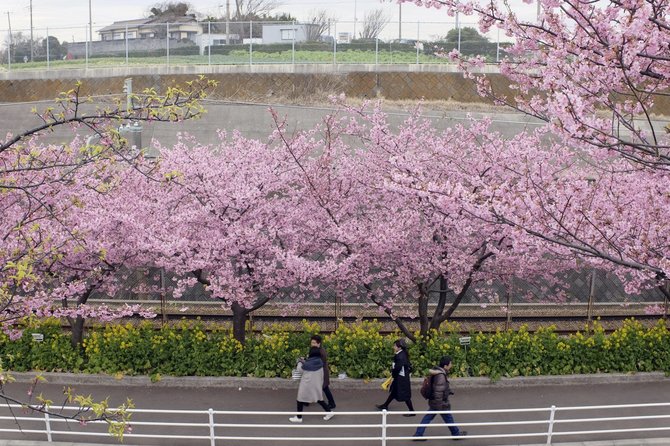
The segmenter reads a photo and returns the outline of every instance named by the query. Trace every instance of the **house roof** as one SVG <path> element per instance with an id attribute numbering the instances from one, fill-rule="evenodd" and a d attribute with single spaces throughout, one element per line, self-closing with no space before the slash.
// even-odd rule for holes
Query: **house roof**
<path id="1" fill-rule="evenodd" d="M 187 16 L 172 16 L 168 17 L 164 16 L 118 21 L 112 23 L 112 24 L 102 28 L 97 32 L 105 32 L 119 30 L 123 30 L 127 27 L 131 28 L 141 25 L 147 25 L 155 23 L 164 23 L 169 22 L 170 24 L 177 23 L 187 23 L 196 24 L 198 23 L 194 16 L 189 15 Z"/>
<path id="2" fill-rule="evenodd" d="M 131 27 L 151 23 L 152 18 L 144 18 L 140 19 L 136 19 L 120 21 L 113 22 L 112 24 L 102 28 L 98 32 L 113 31 L 111 30 L 125 29 L 126 26 Z"/>

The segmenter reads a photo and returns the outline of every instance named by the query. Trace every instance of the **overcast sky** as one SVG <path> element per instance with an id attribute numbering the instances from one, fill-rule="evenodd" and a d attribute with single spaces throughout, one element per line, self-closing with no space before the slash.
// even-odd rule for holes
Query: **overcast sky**
<path id="1" fill-rule="evenodd" d="M 86 27 L 89 21 L 89 0 L 32 0 L 33 10 L 33 24 L 36 38 L 45 36 L 47 26 L 50 34 L 67 41 L 84 39 Z M 307 20 L 310 11 L 318 9 L 327 9 L 338 21 L 353 22 L 349 25 L 343 23 L 340 29 L 353 26 L 354 14 L 355 10 L 359 26 L 366 12 L 380 8 L 385 10 L 394 24 L 389 25 L 385 33 L 397 38 L 398 28 L 399 5 L 394 1 L 370 0 L 283 0 L 277 11 L 290 13 L 299 20 Z M 91 0 L 92 19 L 94 31 L 116 21 L 145 17 L 149 8 L 157 2 L 149 0 Z M 428 22 L 454 22 L 454 18 L 448 16 L 445 11 L 424 8 L 408 3 L 402 5 L 402 38 L 416 38 L 417 34 L 425 39 L 436 34 L 446 35 L 445 26 L 429 25 Z M 8 30 L 8 12 L 13 32 L 30 30 L 30 0 L 0 0 L 0 11 L 2 15 L 0 22 L 0 32 L 4 37 Z M 225 15 L 225 0 L 193 0 L 189 2 L 195 10 L 206 15 L 219 16 L 219 11 Z M 530 18 L 535 16 L 535 6 L 523 4 L 520 0 L 511 0 L 511 3 L 518 3 L 520 15 Z M 462 26 L 474 21 L 470 18 L 461 18 Z M 422 22 L 421 26 L 417 29 L 417 21 Z M 488 35 L 494 39 L 496 35 Z"/>

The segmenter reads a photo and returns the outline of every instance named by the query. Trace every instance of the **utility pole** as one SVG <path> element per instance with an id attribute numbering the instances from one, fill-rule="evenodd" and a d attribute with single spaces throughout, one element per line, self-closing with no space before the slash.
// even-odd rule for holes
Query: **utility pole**
<path id="1" fill-rule="evenodd" d="M 357 23 L 357 2 L 358 1 L 354 0 L 354 18 L 353 35 L 353 39 L 356 39 Z"/>
<path id="2" fill-rule="evenodd" d="M 402 3 L 399 3 L 399 34 L 398 39 L 401 40 L 402 38 Z"/>
<path id="3" fill-rule="evenodd" d="M 8 69 L 11 70 L 11 60 L 12 40 L 12 35 L 11 24 L 10 13 L 8 10 L 6 13 L 8 18 L 9 36 L 8 58 Z"/>
<path id="4" fill-rule="evenodd" d="M 230 44 L 230 37 L 229 33 L 230 31 L 229 27 L 230 17 L 230 0 L 226 0 L 226 45 Z M 252 37 L 251 35 L 250 38 Z"/>
<path id="5" fill-rule="evenodd" d="M 541 12 L 541 0 L 537 0 L 537 20 L 539 23 Z"/>
<path id="6" fill-rule="evenodd" d="M 32 0 L 30 0 L 29 9 L 30 7 L 30 61 L 33 62 L 34 60 L 34 45 L 33 24 L 33 15 Z M 48 34 L 47 36 L 47 41 L 48 39 Z"/>
<path id="7" fill-rule="evenodd" d="M 89 42 L 93 43 L 92 42 L 92 12 L 91 1 L 93 0 L 89 0 Z"/>

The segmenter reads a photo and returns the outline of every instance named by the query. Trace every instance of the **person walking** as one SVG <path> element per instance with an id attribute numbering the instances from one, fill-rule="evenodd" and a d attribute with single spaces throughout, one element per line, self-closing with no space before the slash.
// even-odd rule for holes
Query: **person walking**
<path id="1" fill-rule="evenodd" d="M 381 410 L 387 410 L 389 405 L 394 399 L 400 402 L 405 402 L 409 411 L 414 411 L 413 405 L 411 399 L 411 385 L 410 381 L 411 365 L 405 341 L 403 339 L 399 339 L 394 342 L 394 356 L 392 366 L 391 375 L 393 379 L 389 391 L 389 395 L 386 401 L 382 404 L 375 406 Z M 410 417 L 415 416 L 415 414 L 406 414 L 403 416 Z"/>
<path id="2" fill-rule="evenodd" d="M 322 346 L 322 337 L 319 335 L 313 335 L 310 341 L 311 347 L 315 347 L 319 348 L 320 352 L 320 356 L 323 363 L 323 392 L 328 401 L 328 405 L 330 409 L 336 408 L 336 404 L 333 397 L 331 390 L 329 388 L 330 371 L 327 359 L 327 354 L 326 350 Z"/>
<path id="3" fill-rule="evenodd" d="M 447 376 L 452 366 L 452 359 L 448 356 L 444 356 L 440 361 L 438 366 L 433 367 L 430 371 L 432 386 L 431 396 L 428 401 L 430 411 L 448 411 L 452 409 L 448 397 L 452 394 Z M 415 432 L 413 441 L 427 441 L 422 437 L 428 424 L 436 417 L 437 413 L 427 413 L 422 419 L 419 426 Z M 447 423 L 452 436 L 457 437 L 462 437 L 467 435 L 467 431 L 461 431 L 455 424 L 452 413 L 442 413 L 441 416 L 444 422 Z"/>
<path id="4" fill-rule="evenodd" d="M 331 409 L 323 400 L 323 362 L 320 356 L 320 349 L 316 347 L 312 347 L 306 360 L 299 362 L 298 368 L 302 370 L 297 397 L 297 415 L 289 418 L 289 421 L 296 423 L 302 423 L 302 413 L 305 406 L 316 401 L 327 413 L 323 418 L 325 420 L 330 420 L 334 415 Z"/>

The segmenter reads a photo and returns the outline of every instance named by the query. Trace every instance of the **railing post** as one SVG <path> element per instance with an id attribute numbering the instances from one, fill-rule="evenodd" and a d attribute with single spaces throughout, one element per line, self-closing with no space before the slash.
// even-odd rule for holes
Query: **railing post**
<path id="1" fill-rule="evenodd" d="M 208 409 L 209 418 L 210 438 L 210 446 L 215 446 L 215 441 L 214 420 L 214 412 L 212 408 Z"/>
<path id="2" fill-rule="evenodd" d="M 382 446 L 386 446 L 387 425 L 387 416 L 388 412 L 385 408 L 383 411 L 382 409 L 382 425 L 381 440 L 381 444 Z"/>
<path id="3" fill-rule="evenodd" d="M 554 424 L 555 414 L 556 410 L 556 406 L 552 404 L 550 413 L 548 430 L 547 435 L 547 441 L 546 445 L 549 446 L 553 443 L 551 441 L 552 439 L 553 430 Z"/>
<path id="4" fill-rule="evenodd" d="M 52 435 L 50 423 L 50 419 L 48 411 L 49 410 L 49 406 L 45 406 L 46 411 L 44 413 L 46 429 L 47 436 L 47 440 L 48 442 L 52 442 Z"/>

